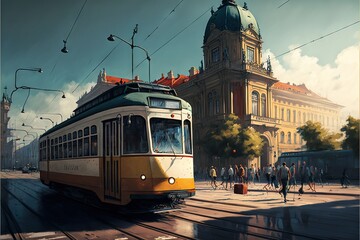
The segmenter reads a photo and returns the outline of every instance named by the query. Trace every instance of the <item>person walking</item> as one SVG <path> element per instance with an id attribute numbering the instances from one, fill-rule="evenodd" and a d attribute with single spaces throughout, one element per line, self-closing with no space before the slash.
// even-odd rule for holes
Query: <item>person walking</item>
<path id="1" fill-rule="evenodd" d="M 240 183 L 244 183 L 244 179 L 245 171 L 241 163 L 239 166 L 239 181 Z"/>
<path id="2" fill-rule="evenodd" d="M 231 164 L 230 166 L 229 164 L 228 174 L 228 178 L 227 180 L 225 189 L 227 189 L 228 181 L 229 183 L 230 189 L 232 188 L 232 184 L 234 176 L 234 171 Z"/>
<path id="3" fill-rule="evenodd" d="M 291 175 L 290 172 L 289 168 L 287 167 L 285 162 L 283 162 L 282 165 L 279 170 L 279 176 L 281 183 L 282 186 L 281 191 L 283 195 L 285 204 L 287 201 L 286 197 L 287 195 L 287 185 Z"/>
<path id="4" fill-rule="evenodd" d="M 216 170 L 214 166 L 211 166 L 209 174 L 212 180 L 211 181 L 211 185 L 213 189 L 216 189 L 218 187 L 216 183 L 216 181 L 217 175 Z"/>
<path id="5" fill-rule="evenodd" d="M 290 189 L 292 185 L 293 185 L 293 186 L 295 190 L 296 184 L 296 168 L 295 163 L 292 163 L 290 169 L 290 175 L 289 188 Z"/>
<path id="6" fill-rule="evenodd" d="M 266 166 L 265 173 L 265 174 L 267 182 L 263 188 L 263 189 L 268 190 L 271 188 L 271 177 L 272 167 L 270 163 L 267 168 Z"/>
<path id="7" fill-rule="evenodd" d="M 226 172 L 225 167 L 222 167 L 220 174 L 221 179 L 222 183 L 221 181 L 220 185 L 223 185 L 226 180 L 225 172 L 225 170 Z"/>

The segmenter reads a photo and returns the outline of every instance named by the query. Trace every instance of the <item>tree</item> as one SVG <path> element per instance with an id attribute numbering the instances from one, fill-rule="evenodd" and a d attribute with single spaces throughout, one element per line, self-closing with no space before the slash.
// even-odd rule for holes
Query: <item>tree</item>
<path id="1" fill-rule="evenodd" d="M 336 134 L 329 134 L 327 130 L 326 129 L 322 127 L 321 123 L 317 122 L 307 121 L 305 125 L 302 126 L 297 128 L 297 131 L 306 142 L 306 146 L 308 150 L 316 150 L 314 151 L 323 150 L 332 150 L 336 149 L 340 147 L 339 139 L 342 135 L 338 133 Z"/>
<path id="2" fill-rule="evenodd" d="M 345 138 L 342 143 L 342 148 L 345 149 L 349 149 L 353 150 L 355 156 L 359 156 L 359 133 L 360 119 L 355 119 L 354 117 L 350 116 L 349 116 L 347 120 L 347 124 L 342 127 L 341 131 L 345 133 Z"/>
<path id="3" fill-rule="evenodd" d="M 225 118 L 223 122 L 211 128 L 206 135 L 205 140 L 203 144 L 207 150 L 210 155 L 215 156 L 226 158 L 243 156 L 244 157 L 253 158 L 257 156 L 260 156 L 263 145 L 262 140 L 259 133 L 252 128 L 242 128 L 238 118 L 235 114 L 230 114 Z"/>

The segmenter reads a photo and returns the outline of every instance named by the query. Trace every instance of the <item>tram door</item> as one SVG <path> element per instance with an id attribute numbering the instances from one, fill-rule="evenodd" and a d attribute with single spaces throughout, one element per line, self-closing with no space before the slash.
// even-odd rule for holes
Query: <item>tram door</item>
<path id="1" fill-rule="evenodd" d="M 121 199 L 120 190 L 121 183 L 120 172 L 121 174 L 120 167 L 121 167 L 120 160 L 120 149 L 121 143 L 120 139 L 121 133 L 121 119 L 111 119 L 113 120 L 103 121 L 104 131 L 104 142 L 103 140 L 104 148 L 103 146 L 104 152 L 104 181 L 105 197 L 118 199 L 119 200 Z"/>

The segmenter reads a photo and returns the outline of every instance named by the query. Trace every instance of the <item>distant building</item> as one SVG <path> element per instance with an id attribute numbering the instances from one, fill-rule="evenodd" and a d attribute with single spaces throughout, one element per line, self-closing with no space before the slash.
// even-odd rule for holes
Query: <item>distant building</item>
<path id="1" fill-rule="evenodd" d="M 294 151 L 303 149 L 304 142 L 296 132 L 296 128 L 302 125 L 308 120 L 321 122 L 323 126 L 332 131 L 339 131 L 339 112 L 343 107 L 318 95 L 307 88 L 304 84 L 300 85 L 279 82 L 273 75 L 270 59 L 262 64 L 262 39 L 259 26 L 255 18 L 245 3 L 243 8 L 236 4 L 234 0 L 222 0 L 222 4 L 216 11 L 212 10 L 212 14 L 206 26 L 203 42 L 203 50 L 204 60 L 199 68 L 192 67 L 189 72 L 189 76 L 181 75 L 174 76 L 171 70 L 166 77 L 164 76 L 154 82 L 174 87 L 179 95 L 190 103 L 193 107 L 194 153 L 196 167 L 209 166 L 208 156 L 201 147 L 200 142 L 211 125 L 223 119 L 228 115 L 232 113 L 237 115 L 244 126 L 249 126 L 260 132 L 265 143 L 263 154 L 259 159 L 255 159 L 251 162 L 262 168 L 269 163 L 273 164 L 281 153 L 287 151 Z"/>
<path id="2" fill-rule="evenodd" d="M 112 76 L 107 76 L 105 69 L 105 68 L 99 73 L 96 85 L 87 93 L 87 92 L 84 93 L 77 102 L 78 106 L 79 107 L 85 103 L 93 99 L 104 92 L 113 87 L 117 84 L 121 84 L 126 83 L 132 81 L 124 78 L 120 78 Z M 139 80 L 139 79 L 138 75 L 137 77 L 136 75 L 135 80 Z"/>
<path id="3" fill-rule="evenodd" d="M 14 142 L 10 141 L 9 144 L 7 141 L 10 136 L 10 132 L 8 129 L 8 123 L 10 119 L 8 115 L 10 108 L 11 103 L 5 88 L 5 92 L 2 97 L 1 103 L 1 107 L 0 111 L 1 115 L 1 121 L 0 126 L 1 124 L 1 135 L 0 139 L 1 139 L 0 149 L 1 157 L 0 162 L 1 160 L 1 169 L 7 169 L 12 168 L 12 148 L 13 150 L 12 143 Z"/>

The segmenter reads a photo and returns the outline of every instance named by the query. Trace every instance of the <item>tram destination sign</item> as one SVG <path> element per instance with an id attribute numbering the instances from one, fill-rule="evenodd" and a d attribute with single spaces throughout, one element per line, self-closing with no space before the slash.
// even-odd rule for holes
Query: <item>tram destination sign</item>
<path id="1" fill-rule="evenodd" d="M 177 100 L 173 100 L 158 98 L 150 98 L 150 107 L 162 108 L 169 109 L 181 109 L 181 102 Z"/>

